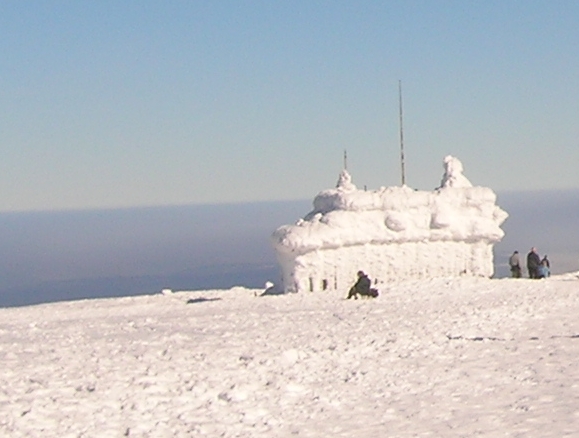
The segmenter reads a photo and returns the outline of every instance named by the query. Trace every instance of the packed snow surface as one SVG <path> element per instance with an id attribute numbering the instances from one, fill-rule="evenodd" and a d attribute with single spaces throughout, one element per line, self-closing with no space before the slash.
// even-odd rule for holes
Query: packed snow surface
<path id="1" fill-rule="evenodd" d="M 0 310 L 0 437 L 174 437 L 197 436 L 251 437 L 393 437 L 426 436 L 549 437 L 578 436 L 579 426 L 579 272 L 542 280 L 513 279 L 453 278 L 401 282 L 388 287 L 378 299 L 344 300 L 347 291 L 260 296 L 261 291 L 236 288 L 227 291 L 169 292 L 150 296 L 69 302 Z"/>

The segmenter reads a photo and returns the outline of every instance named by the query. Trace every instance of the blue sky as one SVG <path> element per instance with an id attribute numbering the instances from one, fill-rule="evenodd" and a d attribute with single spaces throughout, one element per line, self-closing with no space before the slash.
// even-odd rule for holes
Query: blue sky
<path id="1" fill-rule="evenodd" d="M 471 182 L 498 190 L 579 189 L 579 2 L 573 1 L 229 1 L 6 1 L 0 2 L 0 148 L 0 211 L 55 210 L 297 199 L 310 199 L 320 190 L 334 186 L 347 148 L 349 168 L 358 187 L 374 188 L 399 184 L 398 81 L 402 80 L 407 184 L 418 189 L 432 189 L 441 181 L 443 156 L 450 154 L 460 157 Z"/>

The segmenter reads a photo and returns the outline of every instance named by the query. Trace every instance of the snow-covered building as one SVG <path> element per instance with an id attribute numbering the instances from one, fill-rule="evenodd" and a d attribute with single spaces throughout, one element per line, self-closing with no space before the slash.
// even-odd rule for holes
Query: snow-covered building
<path id="1" fill-rule="evenodd" d="M 357 271 L 362 270 L 369 275 L 376 287 L 393 280 L 457 276 L 472 276 L 491 277 L 493 273 L 493 246 L 505 235 L 500 226 L 509 215 L 496 205 L 496 195 L 490 188 L 473 186 L 463 174 L 462 162 L 449 155 L 444 160 L 444 174 L 439 188 L 433 191 L 417 191 L 406 186 L 381 188 L 374 191 L 358 190 L 345 168 L 341 173 L 336 188 L 322 191 L 313 200 L 313 210 L 295 224 L 282 226 L 273 233 L 272 240 L 282 272 L 281 291 L 287 292 L 318 291 L 336 289 L 347 291 L 355 281 Z"/>

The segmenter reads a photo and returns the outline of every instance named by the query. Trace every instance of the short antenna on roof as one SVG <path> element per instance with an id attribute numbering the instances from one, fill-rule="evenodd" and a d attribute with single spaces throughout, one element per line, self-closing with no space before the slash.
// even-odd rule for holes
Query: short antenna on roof
<path id="1" fill-rule="evenodd" d="M 402 97 L 402 93 L 401 80 L 399 80 L 399 112 L 400 134 L 400 148 L 401 170 L 401 182 L 403 187 L 405 184 L 405 175 L 404 152 L 403 129 L 403 116 Z"/>
<path id="2" fill-rule="evenodd" d="M 347 170 L 347 150 L 344 150 L 344 170 Z"/>

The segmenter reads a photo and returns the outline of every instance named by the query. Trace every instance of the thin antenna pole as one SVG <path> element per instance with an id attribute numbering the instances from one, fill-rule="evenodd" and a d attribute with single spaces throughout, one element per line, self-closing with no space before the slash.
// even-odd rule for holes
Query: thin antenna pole
<path id="1" fill-rule="evenodd" d="M 344 150 L 344 170 L 347 170 L 347 150 Z"/>
<path id="2" fill-rule="evenodd" d="M 401 182 L 403 187 L 405 184 L 405 174 L 404 151 L 403 127 L 403 116 L 402 97 L 402 93 L 401 80 L 399 80 L 399 112 L 400 134 L 400 148 L 401 170 Z"/>

